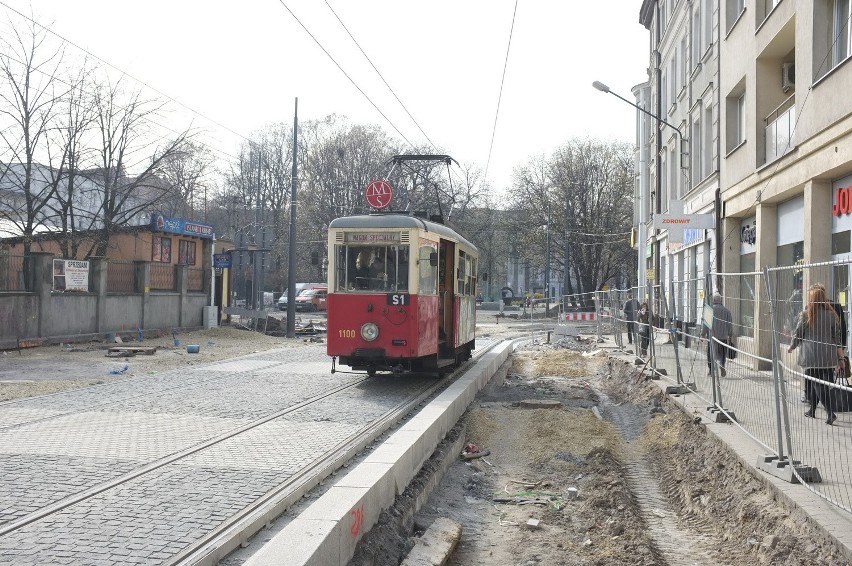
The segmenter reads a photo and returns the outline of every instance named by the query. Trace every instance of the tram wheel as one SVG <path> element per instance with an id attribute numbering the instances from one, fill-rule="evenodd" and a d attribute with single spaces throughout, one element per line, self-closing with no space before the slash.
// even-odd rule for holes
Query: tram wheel
<path id="1" fill-rule="evenodd" d="M 372 377 L 376 375 L 376 370 L 374 369 L 368 369 L 367 372 L 368 376 Z"/>

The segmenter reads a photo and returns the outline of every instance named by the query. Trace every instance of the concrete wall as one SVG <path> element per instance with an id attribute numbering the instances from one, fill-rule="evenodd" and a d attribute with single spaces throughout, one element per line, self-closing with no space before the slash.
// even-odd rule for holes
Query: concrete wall
<path id="1" fill-rule="evenodd" d="M 53 292 L 52 287 L 52 253 L 33 253 L 31 263 L 33 287 L 31 292 L 0 293 L 0 348 L 14 347 L 18 340 L 42 339 L 48 341 L 70 340 L 76 337 L 87 338 L 107 335 L 119 332 L 135 332 L 138 327 L 146 331 L 201 327 L 203 323 L 203 309 L 209 302 L 209 281 L 205 281 L 205 291 L 189 293 L 186 288 L 186 267 L 177 266 L 177 291 L 157 292 L 144 291 L 149 289 L 149 262 L 136 262 L 136 288 L 143 291 L 132 293 L 107 293 L 106 287 L 107 261 L 102 259 L 90 259 L 90 293 Z"/>

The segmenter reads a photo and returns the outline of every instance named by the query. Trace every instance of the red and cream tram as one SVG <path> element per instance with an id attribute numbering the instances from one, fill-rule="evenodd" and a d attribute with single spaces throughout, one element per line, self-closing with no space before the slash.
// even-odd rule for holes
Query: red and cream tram
<path id="1" fill-rule="evenodd" d="M 389 213 L 342 217 L 330 222 L 328 237 L 328 315 L 327 352 L 332 358 L 332 372 L 336 362 L 372 374 L 380 370 L 398 373 L 421 371 L 439 373 L 470 358 L 474 345 L 476 280 L 478 265 L 478 251 L 472 244 L 447 226 L 409 215 Z"/>

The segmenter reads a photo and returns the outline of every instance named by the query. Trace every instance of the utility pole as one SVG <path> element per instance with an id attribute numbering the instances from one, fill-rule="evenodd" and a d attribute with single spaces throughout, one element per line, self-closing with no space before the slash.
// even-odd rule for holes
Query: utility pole
<path id="1" fill-rule="evenodd" d="M 546 229 L 546 252 L 545 275 L 545 319 L 549 315 L 550 297 L 550 262 L 551 258 L 550 254 L 551 236 L 551 226 L 550 203 L 548 198 L 547 204 Z"/>
<path id="2" fill-rule="evenodd" d="M 298 120 L 298 97 L 295 101 L 293 133 L 291 184 L 290 218 L 288 256 L 288 292 L 287 315 L 287 338 L 295 338 L 295 291 L 296 283 L 295 279 L 296 271 L 296 225 L 297 191 L 297 142 Z"/>
<path id="3" fill-rule="evenodd" d="M 260 260 L 257 249 L 260 243 L 260 234 L 261 212 L 260 208 L 261 196 L 261 151 L 258 146 L 257 157 L 257 172 L 256 187 L 254 241 L 255 245 L 255 250 L 252 254 L 253 260 L 253 293 L 252 308 L 256 310 L 261 310 L 263 306 L 262 292 L 262 288 L 260 284 L 261 271 Z"/>

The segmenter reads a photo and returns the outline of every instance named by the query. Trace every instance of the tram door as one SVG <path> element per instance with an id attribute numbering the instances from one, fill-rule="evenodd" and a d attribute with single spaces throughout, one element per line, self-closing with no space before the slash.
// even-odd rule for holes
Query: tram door
<path id="1" fill-rule="evenodd" d="M 439 344 L 442 348 L 454 348 L 454 327 L 453 322 L 455 270 L 454 269 L 455 245 L 452 241 L 441 240 L 439 250 Z"/>

